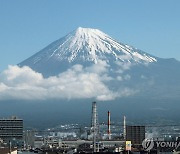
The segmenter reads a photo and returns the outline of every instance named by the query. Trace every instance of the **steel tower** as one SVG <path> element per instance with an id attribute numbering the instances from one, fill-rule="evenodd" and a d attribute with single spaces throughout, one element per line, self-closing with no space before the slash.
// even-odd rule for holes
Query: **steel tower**
<path id="1" fill-rule="evenodd" d="M 124 131 L 123 129 L 124 133 L 123 134 L 124 140 L 126 140 L 126 116 L 124 116 L 123 119 L 123 127 Z"/>
<path id="2" fill-rule="evenodd" d="M 96 142 L 98 145 L 99 131 L 98 116 L 97 110 L 97 106 L 96 102 L 92 102 L 92 111 L 91 126 L 91 131 L 93 135 L 93 144 L 94 152 L 99 152 L 99 149 L 97 147 Z"/>

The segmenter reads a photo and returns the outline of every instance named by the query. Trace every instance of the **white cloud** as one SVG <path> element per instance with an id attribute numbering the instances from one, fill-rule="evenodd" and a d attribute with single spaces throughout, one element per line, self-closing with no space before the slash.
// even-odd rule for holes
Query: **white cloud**
<path id="1" fill-rule="evenodd" d="M 133 95 L 139 91 L 140 90 L 135 90 L 125 87 L 127 88 L 124 88 L 120 90 L 119 91 L 119 95 L 121 96 L 125 96 L 126 97 L 132 95 Z"/>
<path id="2" fill-rule="evenodd" d="M 107 61 L 98 60 L 98 61 L 96 65 L 92 65 L 92 66 L 86 68 L 87 71 L 90 72 L 96 73 L 99 74 L 107 73 L 108 71 L 109 65 L 105 62 Z"/>
<path id="3" fill-rule="evenodd" d="M 117 74 L 123 74 L 123 73 L 131 68 L 133 64 L 130 62 L 124 62 L 116 61 L 115 63 L 118 67 L 116 71 Z M 120 78 L 120 75 L 118 78 L 117 76 L 117 80 L 122 81 L 122 79 L 123 81 L 123 77 Z M 127 80 L 131 79 L 129 78 L 130 79 L 126 79 L 126 76 L 124 79 Z"/>
<path id="4" fill-rule="evenodd" d="M 0 100 L 14 99 L 29 100 L 35 100 L 58 99 L 73 99 L 92 98 L 103 101 L 116 99 L 117 97 L 126 96 L 132 93 L 130 90 L 125 89 L 118 92 L 115 92 L 109 89 L 104 82 L 112 81 L 112 77 L 107 74 L 109 66 L 104 62 L 100 62 L 99 65 L 87 67 L 85 68 L 81 65 L 75 65 L 66 71 L 61 73 L 57 76 L 52 76 L 48 78 L 44 78 L 41 74 L 34 71 L 30 68 L 26 66 L 22 67 L 14 66 L 9 66 L 8 69 L 0 73 Z"/>
<path id="5" fill-rule="evenodd" d="M 6 70 L 0 74 L 0 99 L 30 99 L 28 100 L 35 99 L 49 99 L 53 98 L 62 99 L 66 99 L 89 98 L 98 98 L 100 96 L 114 94 L 106 86 L 101 80 L 100 76 L 96 73 L 90 72 L 85 71 L 81 65 L 75 65 L 70 69 L 62 73 L 58 75 L 60 76 L 55 76 L 47 78 L 43 78 L 41 74 L 34 71 L 28 67 L 23 67 L 21 68 L 17 66 L 9 66 L 7 70 Z M 115 99 L 112 96 L 111 99 Z"/>
<path id="6" fill-rule="evenodd" d="M 43 78 L 42 74 L 38 73 L 34 71 L 30 68 L 26 66 L 25 66 L 22 68 L 21 68 L 17 66 L 8 66 L 8 69 L 4 71 L 0 74 L 0 82 L 6 84 L 4 85 L 10 86 L 10 87 L 15 85 L 21 86 L 32 85 L 30 86 L 34 85 L 38 85 Z"/>
<path id="7" fill-rule="evenodd" d="M 118 61 L 114 62 L 121 68 L 119 70 L 123 72 L 123 71 L 128 70 L 129 70 L 132 65 L 132 63 L 130 62 L 125 62 L 127 63 L 123 62 Z"/>
<path id="8" fill-rule="evenodd" d="M 118 81 L 129 80 L 131 79 L 131 76 L 128 74 L 127 74 L 123 76 L 118 75 L 116 78 Z"/>

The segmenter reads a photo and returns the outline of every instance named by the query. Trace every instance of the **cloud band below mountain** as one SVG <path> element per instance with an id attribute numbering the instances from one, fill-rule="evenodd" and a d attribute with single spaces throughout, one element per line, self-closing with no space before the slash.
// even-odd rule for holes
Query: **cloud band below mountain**
<path id="1" fill-rule="evenodd" d="M 64 72 L 59 74 L 58 76 L 53 76 L 46 78 L 43 77 L 42 74 L 36 72 L 30 68 L 26 66 L 22 67 L 14 66 L 9 66 L 7 70 L 3 71 L 0 75 L 0 100 L 10 100 L 14 99 L 29 100 L 36 100 L 59 99 L 76 99 L 89 98 L 93 98 L 97 100 L 104 101 L 116 99 L 118 97 L 130 95 L 134 92 L 126 88 L 120 92 L 115 92 L 109 89 L 103 81 L 107 82 L 113 79 L 106 73 L 108 67 L 105 63 L 101 62 L 97 67 L 92 66 L 84 69 L 82 65 L 75 65 L 71 68 Z"/>

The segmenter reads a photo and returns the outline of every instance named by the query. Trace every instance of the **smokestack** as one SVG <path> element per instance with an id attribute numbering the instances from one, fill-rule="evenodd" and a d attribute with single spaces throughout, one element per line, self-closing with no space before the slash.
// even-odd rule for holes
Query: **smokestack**
<path id="1" fill-rule="evenodd" d="M 96 102 L 93 102 L 92 105 L 92 112 L 91 127 L 91 131 L 93 135 L 93 146 L 94 152 L 98 152 L 98 148 L 96 146 L 96 142 L 98 142 L 99 131 L 98 116 L 97 110 L 97 106 Z"/>
<path id="2" fill-rule="evenodd" d="M 107 131 L 108 135 L 108 139 L 110 140 L 111 139 L 111 135 L 110 124 L 111 126 L 110 121 L 110 111 L 108 111 L 108 133 Z"/>
<path id="3" fill-rule="evenodd" d="M 126 117 L 124 116 L 123 122 L 124 132 L 123 131 L 124 140 L 126 140 Z"/>

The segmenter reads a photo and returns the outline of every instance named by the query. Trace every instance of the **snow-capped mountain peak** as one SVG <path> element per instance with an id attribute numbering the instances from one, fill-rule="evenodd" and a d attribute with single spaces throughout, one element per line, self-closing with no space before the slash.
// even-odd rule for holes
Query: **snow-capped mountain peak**
<path id="1" fill-rule="evenodd" d="M 59 45 L 57 49 L 52 52 L 51 56 L 55 56 L 62 60 L 62 59 L 66 59 L 70 62 L 74 61 L 78 56 L 78 60 L 80 57 L 85 61 L 92 61 L 95 63 L 100 59 L 106 59 L 107 61 L 107 56 L 113 57 L 115 60 L 128 61 L 134 61 L 138 62 L 142 61 L 147 62 L 152 62 L 156 61 L 156 59 L 144 53 L 140 53 L 131 47 L 118 42 L 106 34 L 101 31 L 97 29 L 84 28 L 80 27 L 74 31 L 68 34 L 65 38 L 63 42 Z"/>
<path id="2" fill-rule="evenodd" d="M 144 64 L 150 63 L 158 61 L 156 59 L 148 54 L 130 46 L 119 42 L 112 38 L 108 35 L 97 29 L 85 28 L 80 27 L 68 34 L 62 38 L 52 43 L 42 50 L 18 65 L 22 66 L 26 65 L 37 70 L 41 69 L 45 66 L 50 67 L 58 67 L 63 65 L 80 64 L 84 65 L 85 64 L 96 64 L 99 60 L 102 61 L 102 60 L 109 64 L 120 62 L 125 64 L 128 63 L 139 64 L 137 63 Z"/>

